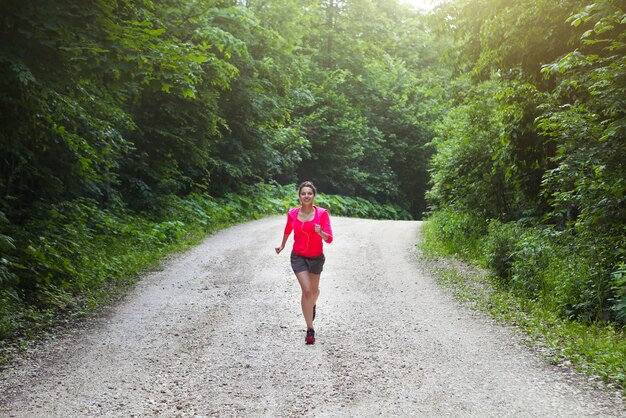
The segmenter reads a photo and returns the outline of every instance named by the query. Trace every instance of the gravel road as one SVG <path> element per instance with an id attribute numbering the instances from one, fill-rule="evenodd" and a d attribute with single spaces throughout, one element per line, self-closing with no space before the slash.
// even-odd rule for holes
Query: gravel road
<path id="1" fill-rule="evenodd" d="M 128 297 L 98 318 L 39 349 L 17 365 L 4 372 L 0 380 L 0 416 L 18 417 L 157 416 L 414 416 L 541 417 L 626 416 L 624 402 L 621 396 L 592 388 L 587 379 L 548 364 L 526 347 L 513 331 L 459 305 L 420 268 L 413 249 L 422 223 L 403 221 L 375 221 L 333 217 L 334 243 L 326 246 L 327 261 L 322 276 L 316 323 L 316 345 L 304 345 L 305 327 L 299 308 L 300 289 L 289 267 L 289 250 L 277 256 L 273 249 L 281 240 L 284 217 L 274 217 L 244 224 L 214 234 L 197 247 L 166 262 L 162 271 L 146 275 Z"/>

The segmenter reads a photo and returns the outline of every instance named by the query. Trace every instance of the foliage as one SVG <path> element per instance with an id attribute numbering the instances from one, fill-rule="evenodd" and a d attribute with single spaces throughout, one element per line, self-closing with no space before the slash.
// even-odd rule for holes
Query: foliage
<path id="1" fill-rule="evenodd" d="M 424 240 L 424 249 L 431 254 L 439 253 L 447 255 L 452 255 L 464 259 L 475 259 L 479 257 L 482 252 L 482 239 L 485 232 L 486 226 L 483 219 L 468 212 L 456 212 L 452 210 L 442 210 L 431 214 L 423 230 Z M 435 247 L 439 244 L 443 247 Z M 435 246 L 431 248 L 431 243 Z"/>
<path id="2" fill-rule="evenodd" d="M 624 94 L 626 87 L 626 10 L 614 1 L 598 1 L 589 5 L 569 19 L 573 26 L 589 28 L 581 35 L 578 48 L 543 68 L 545 75 L 554 77 L 558 83 L 555 92 L 555 106 L 548 107 L 540 119 L 540 128 L 554 138 L 558 145 L 553 168 L 544 179 L 544 190 L 551 196 L 556 215 L 562 217 L 568 210 L 576 212 L 576 228 L 581 232 L 593 236 L 600 234 L 611 240 L 619 250 L 613 255 L 617 259 L 624 258 L 626 249 L 625 231 L 626 210 L 623 203 L 626 192 L 626 163 L 623 157 L 626 153 L 626 99 Z"/>
<path id="3" fill-rule="evenodd" d="M 493 271 L 494 275 L 500 283 L 506 286 L 510 283 L 511 279 L 514 260 L 514 256 L 519 238 L 522 232 L 520 227 L 515 223 L 502 223 L 494 219 L 489 225 L 485 245 L 485 265 Z"/>
<path id="4" fill-rule="evenodd" d="M 411 215 L 405 210 L 399 207 L 390 204 L 380 205 L 359 197 L 352 197 L 336 195 L 319 194 L 316 199 L 316 204 L 327 209 L 333 214 L 342 216 L 359 218 L 376 219 L 408 220 L 412 219 Z"/>
<path id="5" fill-rule="evenodd" d="M 324 1 L 320 6 L 310 6 L 308 15 L 310 29 L 301 39 L 303 48 L 310 52 L 310 59 L 303 63 L 302 71 L 306 81 L 305 86 L 311 100 L 300 101 L 294 109 L 294 115 L 310 144 L 309 157 L 304 159 L 298 170 L 298 177 L 311 179 L 325 190 L 342 195 L 358 196 L 386 203 L 398 203 L 410 210 L 413 216 L 418 216 L 426 209 L 422 192 L 426 187 L 426 167 L 430 151 L 425 146 L 432 137 L 432 122 L 438 114 L 437 97 L 442 94 L 429 76 L 418 77 L 434 67 L 433 51 L 427 47 L 431 38 L 425 29 L 420 15 L 396 1 Z"/>
<path id="6" fill-rule="evenodd" d="M 417 216 L 425 208 L 421 196 L 425 187 L 427 156 L 422 147 L 430 138 L 430 112 L 423 107 L 427 80 L 417 80 L 411 73 L 434 65 L 433 54 L 426 46 L 419 14 L 396 2 L 315 2 L 304 0 L 276 0 L 271 2 L 206 0 L 191 2 L 176 0 L 153 2 L 48 1 L 45 5 L 10 0 L 2 4 L 4 30 L 0 32 L 0 109 L 2 157 L 0 188 L 3 196 L 0 207 L 11 221 L 27 222 L 40 201 L 55 203 L 83 197 L 151 212 L 161 196 L 205 191 L 219 196 L 239 189 L 240 185 L 273 180 L 284 182 L 313 179 L 330 192 L 401 204 Z M 406 42 L 418 39 L 425 58 L 417 58 Z M 390 39 L 403 39 L 397 46 Z M 332 39 L 332 45 L 318 40 Z"/>
<path id="7" fill-rule="evenodd" d="M 466 259 L 489 268 L 496 284 L 518 296 L 539 301 L 554 312 L 565 317 L 586 322 L 611 319 L 623 320 L 623 308 L 624 282 L 621 270 L 615 271 L 607 248 L 602 248 L 604 241 L 602 236 L 590 243 L 588 237 L 573 236 L 569 233 L 541 227 L 527 228 L 517 222 L 503 223 L 494 219 L 486 229 L 480 219 L 450 211 L 437 211 L 430 217 L 424 232 L 424 250 L 429 254 L 444 254 Z"/>
<path id="8" fill-rule="evenodd" d="M 433 236 L 444 240 L 447 252 L 488 264 L 510 292 L 544 303 L 560 315 L 587 321 L 598 319 L 626 321 L 626 286 L 623 279 L 626 260 L 626 141 L 625 12 L 622 0 L 447 0 L 427 16 L 396 0 L 210 0 L 186 1 L 6 0 L 0 7 L 0 296 L 0 333 L 21 327 L 30 317 L 53 318 L 45 312 L 80 310 L 115 278 L 131 274 L 164 251 L 224 225 L 283 211 L 293 192 L 257 183 L 291 184 L 310 179 L 330 195 L 319 195 L 319 202 L 340 215 L 401 219 L 431 211 Z M 253 199 L 260 189 L 270 199 Z"/>
<path id="9" fill-rule="evenodd" d="M 612 272 L 613 282 L 613 289 L 616 295 L 615 304 L 613 307 L 614 308 L 617 319 L 623 322 L 626 322 L 626 267 L 623 263 L 619 265 L 616 271 Z"/>
<path id="10" fill-rule="evenodd" d="M 432 143 L 437 151 L 431 162 L 433 188 L 426 194 L 435 210 L 450 205 L 460 212 L 472 210 L 488 218 L 501 216 L 509 210 L 512 190 L 505 180 L 505 167 L 493 157 L 500 144 L 500 133 L 503 129 L 500 117 L 500 107 L 496 100 L 490 100 L 495 95 L 496 83 L 484 84 L 469 100 L 470 104 L 458 106 L 448 112 L 437 128 L 437 136 Z"/>
<path id="11" fill-rule="evenodd" d="M 490 267 L 501 285 L 526 298 L 541 301 L 562 316 L 582 320 L 623 320 L 623 283 L 620 272 L 626 258 L 625 165 L 626 146 L 624 37 L 626 33 L 625 11 L 621 2 L 608 0 L 555 2 L 452 0 L 439 7 L 432 24 L 442 34 L 447 28 L 454 38 L 442 61 L 454 68 L 453 92 L 445 115 L 437 125 L 431 168 L 432 189 L 426 194 L 431 206 L 434 238 L 443 240 L 453 254 L 482 240 L 486 256 L 472 250 L 473 259 Z M 442 225 L 454 224 L 459 217 L 482 219 L 491 226 L 479 236 L 449 236 Z"/>
<path id="12" fill-rule="evenodd" d="M 287 185 L 310 179 L 329 194 L 317 198 L 335 214 L 360 217 L 407 219 L 423 211 L 427 156 L 424 146 L 432 136 L 431 124 L 437 113 L 424 104 L 436 102 L 436 96 L 415 73 L 436 65 L 422 21 L 424 16 L 395 1 L 316 2 L 308 0 L 237 1 L 229 0 L 52 1 L 44 2 L 8 0 L 2 3 L 0 39 L 0 245 L 0 336 L 27 329 L 28 320 L 45 324 L 59 314 L 81 313 L 142 267 L 154 262 L 167 248 L 176 248 L 222 226 L 285 211 L 293 202 L 293 189 L 258 184 L 279 182 Z M 415 56 L 411 40 L 421 40 L 420 56 Z"/>

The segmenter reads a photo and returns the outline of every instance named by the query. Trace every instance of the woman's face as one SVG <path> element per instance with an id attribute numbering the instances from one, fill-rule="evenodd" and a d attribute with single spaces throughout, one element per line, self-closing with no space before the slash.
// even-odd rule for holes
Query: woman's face
<path id="1" fill-rule="evenodd" d="M 301 204 L 312 204 L 315 196 L 315 194 L 311 187 L 305 186 L 300 190 L 299 195 L 300 200 Z"/>

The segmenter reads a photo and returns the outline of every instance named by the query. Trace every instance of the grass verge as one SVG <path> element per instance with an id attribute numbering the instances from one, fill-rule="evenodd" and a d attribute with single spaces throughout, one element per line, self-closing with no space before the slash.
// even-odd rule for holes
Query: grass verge
<path id="1" fill-rule="evenodd" d="M 626 334 L 623 329 L 611 323 L 598 321 L 589 323 L 580 322 L 561 317 L 540 301 L 525 298 L 502 288 L 489 272 L 466 257 L 462 259 L 450 255 L 449 245 L 441 241 L 429 227 L 428 221 L 424 226 L 422 240 L 419 245 L 418 254 L 440 285 L 450 291 L 457 299 L 470 307 L 487 313 L 498 322 L 515 326 L 524 331 L 532 345 L 552 364 L 571 365 L 576 369 L 605 383 L 610 388 L 618 389 L 626 397 Z"/>

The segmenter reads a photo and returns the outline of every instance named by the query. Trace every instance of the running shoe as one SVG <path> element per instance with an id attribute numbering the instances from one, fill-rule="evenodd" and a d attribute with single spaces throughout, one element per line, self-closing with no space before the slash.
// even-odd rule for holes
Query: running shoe
<path id="1" fill-rule="evenodd" d="M 314 329 L 310 328 L 307 330 L 305 341 L 306 345 L 310 345 L 315 343 L 315 333 Z"/>
<path id="2" fill-rule="evenodd" d="M 314 305 L 313 310 L 313 316 L 312 320 L 315 320 L 316 316 L 316 305 Z"/>

